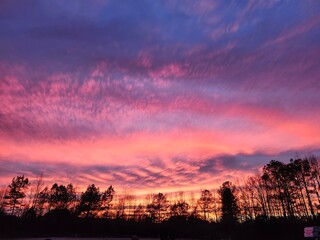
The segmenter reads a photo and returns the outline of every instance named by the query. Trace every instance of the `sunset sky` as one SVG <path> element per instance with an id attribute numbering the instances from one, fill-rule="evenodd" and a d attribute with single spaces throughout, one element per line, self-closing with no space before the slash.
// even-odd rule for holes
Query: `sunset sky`
<path id="1" fill-rule="evenodd" d="M 5 0 L 0 2 L 0 186 L 8 185 L 13 177 L 22 174 L 32 179 L 43 172 L 46 183 L 66 184 L 70 182 L 82 189 L 93 182 L 103 189 L 111 184 L 117 189 L 133 189 L 137 192 L 190 190 L 216 187 L 226 180 L 234 181 L 256 173 L 265 164 L 273 159 L 285 161 L 303 154 L 320 154 L 320 0 L 265 1 L 153 0 L 33 1 L 19 1 Z"/>

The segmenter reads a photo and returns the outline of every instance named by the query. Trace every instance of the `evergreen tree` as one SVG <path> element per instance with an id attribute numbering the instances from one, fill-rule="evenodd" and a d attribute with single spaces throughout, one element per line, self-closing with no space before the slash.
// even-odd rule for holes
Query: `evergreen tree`
<path id="1" fill-rule="evenodd" d="M 80 216 L 90 217 L 94 217 L 100 209 L 101 205 L 101 194 L 99 188 L 98 188 L 93 184 L 88 186 L 87 190 L 83 193 L 81 195 L 80 204 L 79 202 L 78 211 Z"/>
<path id="2" fill-rule="evenodd" d="M 101 208 L 104 212 L 103 211 L 103 216 L 107 218 L 109 217 L 109 212 L 112 206 L 112 202 L 115 194 L 116 193 L 112 185 L 106 190 L 106 191 L 102 193 L 101 198 L 102 203 Z"/>
<path id="3" fill-rule="evenodd" d="M 12 181 L 12 183 L 8 186 L 9 190 L 5 196 L 3 198 L 7 200 L 6 204 L 10 209 L 11 215 L 13 215 L 15 214 L 15 210 L 21 206 L 22 202 L 26 195 L 25 196 L 24 190 L 28 188 L 30 184 L 28 178 L 25 178 L 23 174 L 22 176 L 18 176 L 13 178 Z"/>
<path id="4" fill-rule="evenodd" d="M 238 221 L 239 209 L 236 196 L 235 195 L 235 186 L 232 185 L 231 182 L 227 181 L 222 184 L 222 185 L 219 190 L 222 205 L 221 212 L 222 214 L 221 221 L 225 223 L 235 223 Z"/>
<path id="5" fill-rule="evenodd" d="M 67 185 L 67 187 L 63 185 L 61 185 L 59 186 L 56 182 L 52 187 L 50 191 L 49 196 L 50 205 L 55 209 L 68 209 L 69 204 L 73 201 L 74 201 L 76 197 L 75 190 L 72 184 Z"/>

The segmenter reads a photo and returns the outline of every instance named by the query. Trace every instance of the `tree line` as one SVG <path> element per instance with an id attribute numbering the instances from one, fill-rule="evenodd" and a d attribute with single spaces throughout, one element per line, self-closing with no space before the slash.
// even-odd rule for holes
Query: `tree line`
<path id="1" fill-rule="evenodd" d="M 223 183 L 217 191 L 211 191 L 207 189 L 201 191 L 197 199 L 185 199 L 183 192 L 173 200 L 168 199 L 167 195 L 162 193 L 147 195 L 143 202 L 137 203 L 136 196 L 129 194 L 120 195 L 116 198 L 116 191 L 112 185 L 103 192 L 94 184 L 89 185 L 83 193 L 77 194 L 73 184 L 61 185 L 55 183 L 50 187 L 43 187 L 42 174 L 32 185 L 27 177 L 23 176 L 14 177 L 10 185 L 1 191 L 0 198 L 0 214 L 24 217 L 39 217 L 51 211 L 64 209 L 79 217 L 93 217 L 142 221 L 149 220 L 157 223 L 172 217 L 188 218 L 192 217 L 208 221 L 216 221 L 241 222 L 258 218 L 282 217 L 287 218 L 315 218 L 319 215 L 320 197 L 319 193 L 320 183 L 319 161 L 314 155 L 300 159 L 291 159 L 289 163 L 273 160 L 264 166 L 261 173 L 235 184 L 228 182 Z"/>

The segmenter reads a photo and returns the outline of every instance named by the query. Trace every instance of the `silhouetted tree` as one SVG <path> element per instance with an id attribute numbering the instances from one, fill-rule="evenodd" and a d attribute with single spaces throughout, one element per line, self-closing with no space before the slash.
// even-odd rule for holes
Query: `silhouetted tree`
<path id="1" fill-rule="evenodd" d="M 5 213 L 5 207 L 4 209 L 5 205 L 5 200 L 4 196 L 6 195 L 6 189 L 4 188 L 2 189 L 0 189 L 0 216 L 4 215 Z"/>
<path id="2" fill-rule="evenodd" d="M 42 216 L 44 212 L 45 208 L 45 205 L 49 203 L 49 197 L 50 199 L 49 191 L 48 187 L 46 187 L 41 191 L 40 191 L 37 197 L 37 201 L 35 203 L 35 207 L 34 205 L 37 215 L 38 215 Z"/>
<path id="3" fill-rule="evenodd" d="M 7 199 L 6 205 L 10 207 L 9 208 L 12 216 L 13 215 L 15 214 L 16 207 L 17 208 L 19 208 L 21 206 L 22 202 L 26 195 L 25 195 L 24 191 L 28 188 L 30 184 L 28 178 L 25 178 L 24 175 L 15 177 L 12 179 L 12 183 L 8 186 L 9 190 L 5 196 L 4 195 L 4 199 Z"/>
<path id="4" fill-rule="evenodd" d="M 145 210 L 143 206 L 140 203 L 134 210 L 133 217 L 134 221 L 139 222 L 143 222 L 141 221 L 145 220 L 146 216 Z"/>
<path id="5" fill-rule="evenodd" d="M 117 200 L 116 207 L 115 205 L 116 214 L 116 218 L 120 219 L 124 219 L 125 213 L 126 202 L 126 198 L 125 194 L 123 195 L 118 195 Z"/>
<path id="6" fill-rule="evenodd" d="M 169 207 L 168 201 L 166 197 L 163 193 L 157 193 L 159 194 L 153 195 L 153 198 L 152 203 L 147 205 L 147 210 L 149 213 L 152 219 L 157 222 L 161 222 L 165 217 L 165 215 Z"/>
<path id="7" fill-rule="evenodd" d="M 34 208 L 35 210 L 35 206 L 36 206 L 39 199 L 38 198 L 40 192 L 43 187 L 43 173 L 41 173 L 31 185 L 30 196 L 31 208 Z"/>
<path id="8" fill-rule="evenodd" d="M 256 218 L 257 216 L 266 218 L 266 217 L 270 216 L 267 201 L 267 196 L 264 183 L 260 175 L 259 174 L 249 177 L 242 186 L 238 186 L 239 194 L 239 206 L 243 214 L 242 218 L 252 220 Z"/>
<path id="9" fill-rule="evenodd" d="M 208 190 L 203 190 L 202 192 L 201 190 L 201 195 L 197 203 L 198 206 L 203 214 L 203 218 L 204 220 L 208 220 L 209 214 L 213 209 L 213 205 L 214 201 L 213 202 L 213 197 L 212 193 Z"/>
<path id="10" fill-rule="evenodd" d="M 177 217 L 177 216 L 181 217 L 185 217 L 185 219 L 188 215 L 189 205 L 186 201 L 182 200 L 180 200 L 176 202 L 170 207 L 171 216 Z"/>
<path id="11" fill-rule="evenodd" d="M 292 215 L 291 202 L 289 190 L 289 177 L 287 174 L 288 172 L 285 164 L 279 161 L 271 160 L 267 165 L 263 167 L 263 174 L 262 179 L 266 182 L 270 196 L 270 198 L 273 202 L 273 206 L 277 208 L 273 211 L 276 212 L 282 213 L 283 217 L 287 217 L 289 212 L 289 215 Z M 279 205 L 279 201 L 282 211 L 281 211 L 276 207 Z"/>
<path id="12" fill-rule="evenodd" d="M 243 219 L 248 220 L 253 220 L 255 217 L 256 212 L 254 194 L 254 189 L 252 188 L 247 184 L 249 182 L 243 182 L 242 184 L 238 183 L 237 186 L 239 202 L 240 214 Z"/>
<path id="13" fill-rule="evenodd" d="M 238 220 L 239 213 L 239 209 L 237 199 L 235 195 L 235 188 L 229 181 L 223 183 L 219 190 L 219 191 L 221 198 L 222 207 L 221 208 L 222 215 L 221 216 L 221 221 L 225 223 L 236 223 Z"/>
<path id="14" fill-rule="evenodd" d="M 101 205 L 101 200 L 100 202 L 101 194 L 99 188 L 98 188 L 93 184 L 87 187 L 86 191 L 81 194 L 80 202 L 78 208 L 78 212 L 80 216 L 90 217 L 94 217 L 100 209 Z"/>
<path id="15" fill-rule="evenodd" d="M 37 216 L 37 215 L 36 211 L 34 207 L 29 207 L 31 208 L 28 208 L 23 212 L 22 217 L 25 218 L 31 219 L 32 218 L 36 218 Z"/>
<path id="16" fill-rule="evenodd" d="M 313 191 L 316 196 L 318 201 L 316 205 L 318 210 L 319 208 L 320 210 L 320 193 L 319 195 L 320 189 L 320 168 L 318 159 L 313 155 L 309 156 L 307 158 L 310 164 L 310 171 L 312 179 L 311 178 L 311 183 L 310 183 L 313 189 Z"/>
<path id="17" fill-rule="evenodd" d="M 311 195 L 309 189 L 309 184 L 311 176 L 311 170 L 309 161 L 306 159 L 294 159 L 296 160 L 291 159 L 289 164 L 287 165 L 290 169 L 291 174 L 294 185 L 296 187 L 300 194 L 299 195 L 301 202 L 306 212 L 306 215 L 309 215 L 307 205 L 305 199 L 305 195 L 307 200 L 310 212 L 313 218 L 315 215 L 311 198 Z"/>
<path id="18" fill-rule="evenodd" d="M 76 196 L 75 191 L 72 184 L 67 185 L 67 187 L 63 186 L 65 185 L 61 185 L 59 186 L 56 182 L 52 187 L 49 193 L 49 197 L 50 207 L 53 207 L 53 209 L 68 209 L 69 204 L 73 201 L 75 200 Z"/>
<path id="19" fill-rule="evenodd" d="M 282 211 L 277 211 L 276 207 L 273 211 L 273 216 L 278 216 L 282 214 L 285 217 L 305 216 L 311 214 L 311 216 L 315 216 L 313 206 L 311 194 L 313 192 L 309 188 L 311 187 L 312 177 L 309 160 L 305 159 L 295 159 L 297 160 L 292 160 L 287 164 L 277 161 L 273 160 L 263 168 L 263 177 L 268 185 L 271 192 L 275 193 L 271 196 L 275 207 L 280 205 Z"/>
<path id="20" fill-rule="evenodd" d="M 110 210 L 112 206 L 112 202 L 114 198 L 115 193 L 116 193 L 114 189 L 111 184 L 107 190 L 102 193 L 101 200 L 102 201 L 101 205 L 101 209 L 103 212 L 103 216 L 107 218 L 109 217 L 109 210 Z"/>
<path id="21" fill-rule="evenodd" d="M 127 220 L 128 219 L 133 217 L 133 215 L 135 196 L 125 191 L 122 194 L 118 195 L 117 201 L 115 205 L 116 214 L 116 218 L 123 219 Z"/>

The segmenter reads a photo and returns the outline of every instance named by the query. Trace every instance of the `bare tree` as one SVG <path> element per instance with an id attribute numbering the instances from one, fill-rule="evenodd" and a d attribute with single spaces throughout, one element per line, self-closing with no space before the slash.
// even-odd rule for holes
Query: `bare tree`
<path id="1" fill-rule="evenodd" d="M 176 217 L 182 217 L 186 218 L 189 214 L 188 212 L 190 207 L 188 203 L 184 200 L 182 200 L 180 199 L 172 205 L 170 207 L 171 216 Z"/>
<path id="2" fill-rule="evenodd" d="M 210 212 L 212 212 L 213 208 L 213 205 L 214 201 L 212 193 L 208 190 L 203 190 L 202 192 L 201 190 L 201 195 L 197 203 L 198 206 L 203 214 L 203 218 L 204 220 L 208 220 Z"/>
<path id="3" fill-rule="evenodd" d="M 167 198 L 163 193 L 159 193 L 154 195 L 153 194 L 152 203 L 148 205 L 147 206 L 147 210 L 149 213 L 152 219 L 156 222 L 160 222 L 166 218 L 168 207 L 169 209 L 169 206 Z"/>
<path id="4" fill-rule="evenodd" d="M 145 220 L 146 216 L 146 213 L 144 208 L 140 203 L 139 205 L 135 207 L 133 214 L 133 217 L 134 221 L 139 222 L 143 222 L 141 221 Z"/>

